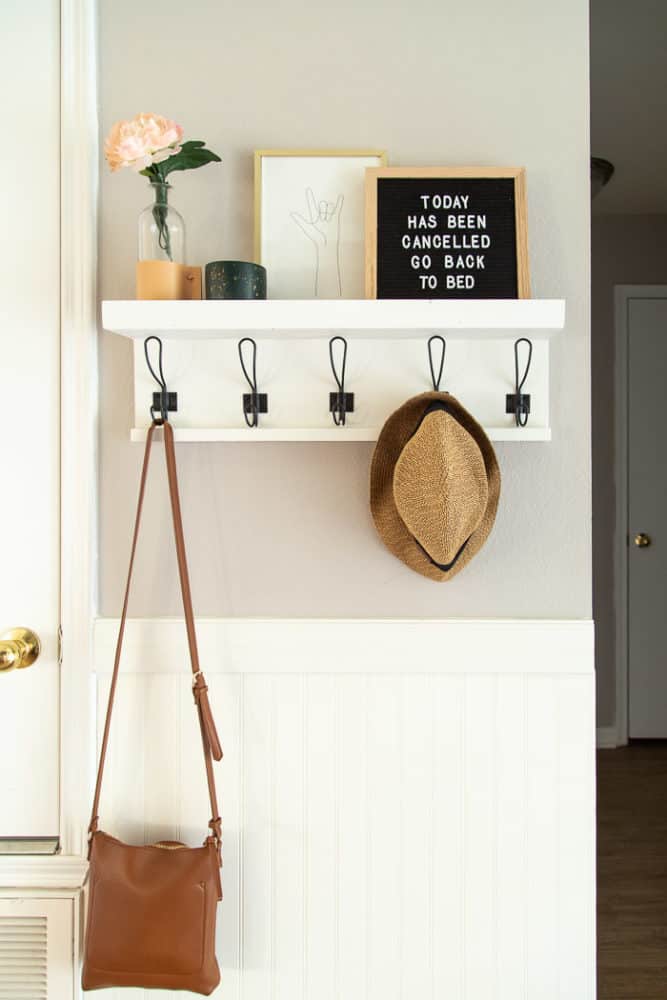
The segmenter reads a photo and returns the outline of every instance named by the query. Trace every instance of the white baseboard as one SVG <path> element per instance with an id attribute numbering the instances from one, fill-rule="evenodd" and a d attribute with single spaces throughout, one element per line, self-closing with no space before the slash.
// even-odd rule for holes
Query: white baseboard
<path id="1" fill-rule="evenodd" d="M 596 735 L 596 744 L 599 749 L 611 749 L 616 748 L 620 745 L 616 726 L 603 726 L 597 728 Z"/>

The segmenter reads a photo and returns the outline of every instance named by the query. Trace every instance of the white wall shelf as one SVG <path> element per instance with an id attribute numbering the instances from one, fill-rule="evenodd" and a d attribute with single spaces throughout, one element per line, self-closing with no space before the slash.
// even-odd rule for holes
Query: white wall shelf
<path id="1" fill-rule="evenodd" d="M 171 417 L 178 442 L 373 442 L 388 415 L 409 397 L 431 388 L 427 349 L 428 336 L 440 332 L 448 341 L 442 388 L 455 394 L 483 425 L 492 441 L 545 442 L 551 439 L 549 419 L 549 372 L 550 338 L 565 325 L 565 303 L 561 300 L 456 300 L 424 301 L 368 300 L 309 301 L 266 300 L 262 301 L 119 301 L 102 303 L 104 329 L 134 341 L 135 365 L 135 414 L 131 440 L 143 441 L 150 421 L 149 405 L 155 386 L 143 358 L 143 338 L 155 333 L 165 341 L 164 369 L 169 389 L 178 393 L 178 411 Z M 245 427 L 240 400 L 248 388 L 238 362 L 237 341 L 246 334 L 258 340 L 257 367 L 259 390 L 268 394 L 269 407 L 256 430 Z M 345 335 L 349 342 L 345 390 L 355 393 L 355 409 L 344 427 L 335 427 L 328 411 L 328 395 L 335 387 L 329 364 L 328 339 L 337 332 Z M 519 429 L 505 412 L 505 395 L 514 389 L 514 340 L 523 334 L 533 340 L 532 366 L 524 390 L 532 395 L 529 426 Z"/>
<path id="2" fill-rule="evenodd" d="M 240 334 L 251 334 L 257 338 L 268 337 L 329 338 L 333 333 L 342 332 L 367 339 L 420 338 L 426 332 L 442 331 L 449 337 L 469 337 L 476 332 L 488 339 L 529 331 L 534 339 L 548 336 L 552 332 L 563 328 L 565 316 L 564 300 L 520 300 L 265 300 L 235 301 L 105 301 L 102 306 L 103 326 L 107 331 L 134 339 L 142 339 L 151 334 L 158 334 L 166 339 L 235 338 Z"/>

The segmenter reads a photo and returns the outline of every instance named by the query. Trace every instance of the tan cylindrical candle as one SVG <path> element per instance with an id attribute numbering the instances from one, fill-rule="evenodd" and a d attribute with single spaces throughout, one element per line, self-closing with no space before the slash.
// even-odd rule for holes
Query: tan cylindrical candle
<path id="1" fill-rule="evenodd" d="M 188 300 L 201 299 L 202 281 L 201 268 L 164 261 L 149 260 L 136 262 L 136 298 L 140 300 Z"/>

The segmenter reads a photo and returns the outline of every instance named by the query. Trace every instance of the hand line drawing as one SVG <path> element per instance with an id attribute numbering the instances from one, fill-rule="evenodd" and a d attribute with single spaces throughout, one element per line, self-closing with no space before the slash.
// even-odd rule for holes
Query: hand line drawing
<path id="1" fill-rule="evenodd" d="M 342 280 L 340 264 L 340 223 L 344 200 L 343 194 L 339 194 L 335 203 L 325 200 L 317 201 L 311 187 L 307 187 L 305 194 L 307 217 L 295 211 L 290 212 L 290 217 L 313 244 L 315 249 L 314 298 L 342 298 Z"/>

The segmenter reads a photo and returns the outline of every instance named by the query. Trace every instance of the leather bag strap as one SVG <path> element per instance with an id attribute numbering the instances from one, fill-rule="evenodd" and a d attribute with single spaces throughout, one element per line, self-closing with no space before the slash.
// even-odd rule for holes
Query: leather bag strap
<path id="1" fill-rule="evenodd" d="M 128 610 L 130 592 L 152 444 L 156 426 L 162 426 L 164 434 L 165 455 L 178 567 L 192 674 L 192 687 L 200 725 L 207 782 L 211 809 L 210 834 L 209 840 L 214 842 L 220 855 L 221 829 L 212 759 L 221 760 L 222 752 L 208 698 L 208 690 L 199 662 L 178 486 L 173 431 L 169 422 L 153 423 L 148 430 L 139 490 L 128 572 L 118 636 L 97 774 L 89 831 L 89 840 L 98 827 L 98 812 L 112 716 Z"/>

